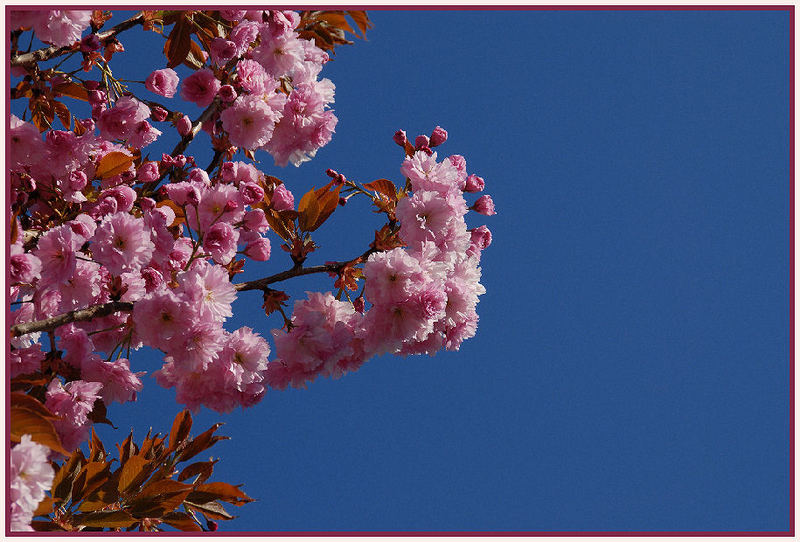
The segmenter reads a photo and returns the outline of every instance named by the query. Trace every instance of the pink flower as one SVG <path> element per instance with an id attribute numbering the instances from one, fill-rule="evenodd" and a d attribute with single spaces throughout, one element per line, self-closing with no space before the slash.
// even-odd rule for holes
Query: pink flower
<path id="1" fill-rule="evenodd" d="M 34 21 L 33 26 L 37 37 L 42 41 L 61 47 L 69 45 L 80 39 L 82 32 L 89 26 L 91 17 L 91 11 L 84 11 L 54 10 L 40 12 Z"/>
<path id="2" fill-rule="evenodd" d="M 10 152 L 8 156 L 9 166 L 14 169 L 37 162 L 43 157 L 43 149 L 41 136 L 37 128 L 30 123 L 21 120 L 14 115 L 11 115 L 10 120 L 9 140 L 10 144 Z"/>
<path id="3" fill-rule="evenodd" d="M 238 62 L 236 69 L 238 83 L 243 89 L 252 94 L 261 94 L 273 92 L 277 86 L 277 82 L 272 76 L 268 75 L 262 66 L 254 60 L 246 59 Z"/>
<path id="4" fill-rule="evenodd" d="M 89 382 L 97 382 L 102 383 L 102 389 L 100 393 L 100 397 L 106 405 L 110 405 L 114 400 L 120 403 L 136 400 L 136 393 L 140 391 L 143 386 L 139 376 L 146 373 L 132 373 L 127 358 L 120 358 L 114 362 L 106 362 L 97 357 L 90 357 L 81 366 L 81 378 Z"/>
<path id="5" fill-rule="evenodd" d="M 146 265 L 149 261 L 155 248 L 153 243 L 142 219 L 138 219 L 124 212 L 119 212 L 112 215 L 105 217 L 98 227 L 92 240 L 94 259 L 105 266 L 113 275 L 118 275 L 123 272 L 137 270 Z"/>
<path id="6" fill-rule="evenodd" d="M 218 222 L 211 226 L 204 236 L 203 241 L 203 247 L 217 263 L 227 265 L 232 260 L 236 253 L 236 247 L 239 235 L 237 231 L 229 224 L 225 222 Z"/>
<path id="7" fill-rule="evenodd" d="M 129 96 L 124 96 L 116 101 L 113 108 L 103 111 L 98 120 L 97 126 L 102 137 L 111 140 L 119 139 L 124 140 L 132 136 L 139 126 L 140 123 L 150 117 L 150 109 L 144 104 Z"/>
<path id="8" fill-rule="evenodd" d="M 43 445 L 33 442 L 29 433 L 21 436 L 20 443 L 12 448 L 9 455 L 10 470 L 9 491 L 11 519 L 11 531 L 31 531 L 30 522 L 38 505 L 45 497 L 45 492 L 51 489 L 55 473 L 48 459 L 49 449 Z"/>
<path id="9" fill-rule="evenodd" d="M 204 108 L 210 105 L 217 93 L 221 85 L 210 69 L 204 68 L 193 73 L 183 81 L 180 94 L 182 99 L 196 103 L 199 106 Z"/>
<path id="10" fill-rule="evenodd" d="M 264 233 L 270 228 L 264 212 L 262 209 L 257 208 L 246 212 L 244 218 L 244 228 L 249 231 Z"/>
<path id="11" fill-rule="evenodd" d="M 252 51 L 252 58 L 262 64 L 266 71 L 275 77 L 290 75 L 304 60 L 305 54 L 303 45 L 295 32 L 278 35 L 271 35 L 269 30 L 261 30 L 261 44 Z"/>
<path id="12" fill-rule="evenodd" d="M 235 42 L 218 37 L 212 40 L 210 46 L 210 55 L 213 62 L 219 66 L 223 66 L 228 61 L 236 57 L 238 50 L 237 45 Z"/>
<path id="13" fill-rule="evenodd" d="M 182 273 L 178 278 L 179 286 L 176 292 L 194 306 L 194 310 L 202 319 L 215 321 L 220 323 L 233 314 L 231 306 L 236 297 L 236 291 L 229 279 L 227 271 L 218 265 L 212 265 L 200 259 L 186 272 Z"/>
<path id="14" fill-rule="evenodd" d="M 53 422 L 65 449 L 69 451 L 73 450 L 79 446 L 86 436 L 91 423 L 88 419 L 88 415 L 92 410 L 95 402 L 99 397 L 99 393 L 102 387 L 101 383 L 80 380 L 72 381 L 63 386 L 60 380 L 54 379 L 47 388 L 45 406 L 52 412 L 62 419 Z"/>
<path id="15" fill-rule="evenodd" d="M 14 349 L 10 352 L 9 359 L 9 365 L 10 377 L 13 378 L 22 374 L 28 374 L 38 372 L 41 368 L 41 362 L 45 359 L 45 354 L 41 349 L 41 345 L 35 342 L 32 346 L 25 348 Z"/>
<path id="16" fill-rule="evenodd" d="M 51 229 L 39 238 L 37 246 L 33 253 L 40 260 L 42 265 L 41 282 L 48 284 L 64 283 L 71 278 L 75 270 L 76 262 L 76 253 L 84 241 L 80 236 L 76 235 L 68 225 L 63 225 Z"/>
<path id="17" fill-rule="evenodd" d="M 275 186 L 271 199 L 271 205 L 273 209 L 277 211 L 288 210 L 292 210 L 294 207 L 294 198 L 292 193 L 282 184 Z"/>
<path id="18" fill-rule="evenodd" d="M 492 236 L 490 230 L 484 225 L 471 230 L 471 245 L 468 253 L 469 255 L 478 254 L 484 249 L 490 245 L 492 240 Z"/>
<path id="19" fill-rule="evenodd" d="M 153 161 L 149 161 L 142 164 L 137 171 L 137 178 L 142 182 L 151 182 L 158 178 L 159 172 L 158 162 Z"/>
<path id="20" fill-rule="evenodd" d="M 135 148 L 140 149 L 154 142 L 162 133 L 162 132 L 154 128 L 146 121 L 141 121 L 136 127 L 129 139 L 129 144 Z"/>
<path id="21" fill-rule="evenodd" d="M 267 143 L 272 136 L 276 122 L 281 118 L 281 111 L 273 109 L 270 105 L 259 96 L 252 95 L 250 96 L 241 96 L 229 107 L 221 113 L 220 118 L 232 144 L 241 147 L 252 150 L 261 147 Z"/>
<path id="22" fill-rule="evenodd" d="M 467 227 L 463 222 L 463 216 L 467 211 L 466 204 L 459 192 L 449 192 L 444 195 L 440 193 L 431 191 L 418 191 L 411 197 L 403 198 L 397 205 L 396 214 L 401 224 L 401 238 L 411 246 L 417 246 L 422 242 L 428 240 L 439 243 L 448 237 L 452 228 L 456 227 L 465 232 Z"/>
<path id="23" fill-rule="evenodd" d="M 370 255 L 364 267 L 364 275 L 366 279 L 366 299 L 374 304 L 384 304 L 408 299 L 417 293 L 429 280 L 418 261 L 401 248 L 396 248 L 389 251 Z"/>
<path id="24" fill-rule="evenodd" d="M 180 341 L 183 335 L 190 326 L 195 315 L 186 301 L 180 299 L 170 290 L 157 290 L 134 304 L 133 319 L 138 337 L 145 343 L 161 350 L 168 351 L 175 342 Z"/>
<path id="25" fill-rule="evenodd" d="M 228 39 L 235 43 L 237 48 L 237 56 L 241 56 L 255 40 L 258 35 L 259 29 L 259 23 L 252 21 L 242 21 L 232 29 L 228 37 Z"/>
<path id="26" fill-rule="evenodd" d="M 488 195 L 484 195 L 479 198 L 471 208 L 480 214 L 491 216 L 496 214 L 495 207 L 492 198 Z"/>
<path id="27" fill-rule="evenodd" d="M 429 154 L 419 151 L 412 156 L 405 159 L 401 168 L 404 175 L 410 179 L 414 191 L 433 191 L 444 194 L 453 190 L 460 190 L 459 183 L 459 173 L 455 166 L 448 160 L 438 164 L 436 153 Z"/>
<path id="28" fill-rule="evenodd" d="M 166 68 L 153 71 L 144 82 L 147 89 L 156 94 L 169 98 L 171 98 L 175 95 L 179 81 L 177 73 L 172 68 Z"/>
<path id="29" fill-rule="evenodd" d="M 244 254 L 248 257 L 256 261 L 265 261 L 269 260 L 271 253 L 271 245 L 269 239 L 264 238 L 256 233 L 250 232 L 244 232 L 241 236 L 240 241 L 246 240 L 247 243 L 244 250 Z"/>
<path id="30" fill-rule="evenodd" d="M 42 264 L 39 258 L 30 253 L 18 252 L 22 249 L 15 249 L 14 245 L 11 250 L 11 256 L 9 262 L 9 273 L 12 285 L 22 283 L 31 284 L 39 278 L 42 268 Z"/>
<path id="31" fill-rule="evenodd" d="M 220 10 L 220 16 L 224 19 L 228 21 L 234 22 L 239 21 L 244 18 L 247 12 L 246 10 Z"/>

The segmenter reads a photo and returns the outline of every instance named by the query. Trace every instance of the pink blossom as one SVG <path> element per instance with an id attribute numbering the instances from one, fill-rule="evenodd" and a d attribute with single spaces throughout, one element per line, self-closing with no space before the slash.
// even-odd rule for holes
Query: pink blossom
<path id="1" fill-rule="evenodd" d="M 232 144 L 247 149 L 256 149 L 266 144 L 272 136 L 276 122 L 281 118 L 281 111 L 272 108 L 269 103 L 258 96 L 241 96 L 229 107 L 221 113 L 220 118 Z"/>
<path id="2" fill-rule="evenodd" d="M 29 524 L 38 505 L 45 497 L 45 492 L 50 490 L 55 473 L 48 459 L 49 449 L 43 445 L 33 442 L 29 433 L 21 436 L 20 443 L 10 449 L 9 459 L 10 467 L 9 491 L 11 531 L 33 531 Z"/>
<path id="3" fill-rule="evenodd" d="M 270 202 L 271 201 L 272 208 L 277 211 L 288 210 L 292 210 L 294 207 L 294 195 L 282 184 L 275 186 Z"/>
<path id="4" fill-rule="evenodd" d="M 68 225 L 63 225 L 52 228 L 39 238 L 34 254 L 41 262 L 42 266 L 41 282 L 48 284 L 65 283 L 74 274 L 76 263 L 76 252 L 83 243 L 83 239 L 74 233 Z"/>
<path id="5" fill-rule="evenodd" d="M 204 108 L 210 105 L 217 93 L 221 85 L 210 69 L 205 68 L 195 72 L 183 80 L 180 94 L 182 99 L 196 103 L 199 106 Z"/>
<path id="6" fill-rule="evenodd" d="M 259 25 L 257 22 L 249 21 L 242 21 L 232 29 L 228 37 L 231 41 L 235 43 L 237 48 L 237 56 L 241 56 L 255 40 L 258 35 L 259 29 Z"/>
<path id="7" fill-rule="evenodd" d="M 408 299 L 417 293 L 420 288 L 428 282 L 428 276 L 423 270 L 418 261 L 401 248 L 396 248 L 391 250 L 370 255 L 364 266 L 364 275 L 366 279 L 366 299 L 374 304 L 384 304 Z"/>
<path id="8" fill-rule="evenodd" d="M 277 81 L 272 76 L 268 75 L 262 66 L 254 60 L 245 59 L 238 62 L 236 67 L 238 83 L 243 89 L 252 94 L 261 94 L 273 92 L 277 86 Z"/>
<path id="9" fill-rule="evenodd" d="M 156 94 L 169 98 L 171 98 L 175 95 L 179 81 L 177 73 L 172 68 L 164 68 L 152 72 L 145 80 L 145 85 L 147 89 Z"/>
<path id="10" fill-rule="evenodd" d="M 202 319 L 222 322 L 233 314 L 231 306 L 236 297 L 236 290 L 229 280 L 228 273 L 222 267 L 199 260 L 186 272 L 182 273 L 178 278 L 179 285 L 177 292 L 194 306 L 194 310 L 199 314 Z"/>
<path id="11" fill-rule="evenodd" d="M 487 216 L 491 216 L 496 214 L 495 207 L 491 196 L 487 195 L 482 195 L 474 204 L 472 209 L 479 213 Z"/>
<path id="12" fill-rule="evenodd" d="M 147 121 L 143 121 L 138 124 L 128 140 L 129 144 L 135 148 L 140 149 L 154 142 L 162 133 L 161 131 L 154 128 Z"/>
<path id="13" fill-rule="evenodd" d="M 150 109 L 144 104 L 132 97 L 128 96 L 124 96 L 116 101 L 113 108 L 104 111 L 98 120 L 97 126 L 100 131 L 101 136 L 109 140 L 113 140 L 117 139 L 124 140 L 130 138 L 138 128 L 140 123 L 150 117 Z"/>
<path id="14" fill-rule="evenodd" d="M 151 182 L 158 178 L 159 174 L 158 162 L 153 161 L 149 161 L 142 164 L 137 171 L 137 177 L 139 181 L 144 182 Z"/>
<path id="15" fill-rule="evenodd" d="M 267 72 L 277 78 L 286 75 L 291 75 L 299 64 L 303 62 L 305 54 L 303 45 L 295 32 L 278 35 L 272 35 L 269 30 L 265 29 L 261 31 L 261 44 L 256 48 L 252 50 L 252 58 L 259 62 Z"/>
<path id="16" fill-rule="evenodd" d="M 179 341 L 189 327 L 195 315 L 186 301 L 180 299 L 170 290 L 163 289 L 149 294 L 135 304 L 133 312 L 133 319 L 138 337 L 145 343 L 161 350 L 168 351 L 175 341 Z"/>
<path id="17" fill-rule="evenodd" d="M 244 223 L 243 225 L 246 230 L 262 233 L 268 231 L 269 225 L 264 212 L 262 209 L 257 208 L 246 212 L 244 218 Z"/>
<path id="18" fill-rule="evenodd" d="M 117 275 L 126 271 L 138 270 L 149 262 L 155 247 L 152 241 L 143 221 L 123 212 L 118 212 L 103 219 L 92 239 L 93 254 L 95 260 L 106 266 L 111 273 Z"/>
<path id="19" fill-rule="evenodd" d="M 490 245 L 492 240 L 492 236 L 490 230 L 484 225 L 481 226 L 472 230 L 471 231 L 471 244 L 469 252 L 469 255 L 478 254 L 484 249 Z"/>
<path id="20" fill-rule="evenodd" d="M 182 342 L 176 342 L 168 352 L 172 355 L 176 363 L 186 370 L 197 371 L 204 370 L 218 358 L 218 354 L 222 346 L 224 331 L 219 322 L 198 320 L 193 322 L 182 336 Z"/>
<path id="21" fill-rule="evenodd" d="M 203 238 L 203 247 L 217 263 L 227 265 L 232 260 L 236 253 L 236 247 L 239 234 L 228 222 L 217 222 L 208 229 Z"/>
<path id="22" fill-rule="evenodd" d="M 236 91 L 232 85 L 227 84 L 221 86 L 218 94 L 223 102 L 228 103 L 235 101 L 238 96 Z"/>
<path id="23" fill-rule="evenodd" d="M 237 44 L 234 42 L 223 38 L 217 37 L 212 40 L 210 46 L 210 56 L 213 62 L 219 66 L 223 66 L 228 61 L 236 57 L 238 51 Z"/>
<path id="24" fill-rule="evenodd" d="M 224 19 L 228 21 L 234 22 L 239 21 L 244 18 L 247 12 L 246 10 L 220 10 L 220 16 Z"/>
<path id="25" fill-rule="evenodd" d="M 103 384 L 100 393 L 100 397 L 106 405 L 110 405 L 114 400 L 120 403 L 136 400 L 136 393 L 142 390 L 143 386 L 139 376 L 146 373 L 132 373 L 127 358 L 120 358 L 113 362 L 106 362 L 97 357 L 89 357 L 83 364 L 81 368 L 81 378 L 89 382 L 98 382 Z"/>
<path id="26" fill-rule="evenodd" d="M 51 10 L 53 11 L 44 11 L 33 21 L 33 27 L 37 37 L 42 41 L 61 47 L 69 45 L 80 39 L 82 33 L 89 25 L 91 17 L 91 11 Z"/>
<path id="27" fill-rule="evenodd" d="M 12 284 L 17 284 L 22 283 L 31 284 L 37 280 L 41 274 L 42 266 L 41 260 L 32 254 L 23 252 L 14 245 L 11 250 L 11 256 L 9 262 L 9 274 Z"/>
<path id="28" fill-rule="evenodd" d="M 27 348 L 18 348 L 12 349 L 9 355 L 9 369 L 10 377 L 14 378 L 19 375 L 24 374 L 29 374 L 37 372 L 41 370 L 41 362 L 45 359 L 45 354 L 41 349 L 40 343 L 35 343 Z"/>
<path id="29" fill-rule="evenodd" d="M 244 250 L 244 254 L 248 257 L 256 261 L 265 261 L 269 260 L 271 253 L 271 245 L 269 239 L 262 237 L 256 233 L 251 237 L 247 235 L 247 243 Z M 240 241 L 244 241 L 245 234 L 248 234 L 252 232 L 244 232 L 241 237 Z"/>
<path id="30" fill-rule="evenodd" d="M 418 151 L 412 156 L 405 159 L 401 168 L 404 175 L 410 179 L 414 191 L 432 191 L 444 194 L 453 190 L 460 190 L 459 183 L 459 173 L 455 166 L 448 160 L 441 163 L 437 162 L 437 157 L 436 153 L 429 154 Z"/>
<path id="31" fill-rule="evenodd" d="M 39 161 L 43 154 L 42 149 L 42 140 L 38 129 L 30 123 L 21 120 L 14 115 L 11 115 L 9 132 L 10 152 L 8 156 L 10 167 L 15 169 L 25 165 L 29 165 Z"/>
<path id="32" fill-rule="evenodd" d="M 462 218 L 467 211 L 466 205 L 459 192 L 449 192 L 444 195 L 431 191 L 418 191 L 411 197 L 403 198 L 397 205 L 396 214 L 401 224 L 401 236 L 409 246 L 417 246 L 422 242 L 428 240 L 439 243 L 447 238 L 452 228 L 457 227 L 465 233 L 466 227 Z"/>
<path id="33" fill-rule="evenodd" d="M 264 191 L 258 183 L 250 182 L 240 183 L 239 189 L 242 201 L 246 206 L 261 201 L 264 196 Z"/>
<path id="34" fill-rule="evenodd" d="M 59 379 L 53 379 L 47 389 L 45 407 L 61 418 L 53 422 L 65 449 L 69 451 L 74 450 L 85 438 L 91 425 L 88 416 L 92 409 L 102 387 L 101 383 L 78 380 L 69 382 L 64 386 Z"/>

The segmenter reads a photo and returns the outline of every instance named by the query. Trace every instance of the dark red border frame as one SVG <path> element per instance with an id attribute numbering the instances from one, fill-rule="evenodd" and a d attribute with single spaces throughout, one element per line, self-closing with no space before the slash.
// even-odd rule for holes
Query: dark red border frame
<path id="1" fill-rule="evenodd" d="M 794 537 L 795 531 L 795 279 L 795 77 L 795 5 L 789 5 L 531 5 L 474 5 L 461 6 L 445 5 L 352 5 L 326 5 L 300 6 L 306 9 L 364 9 L 376 11 L 395 10 L 413 10 L 538 11 L 788 11 L 790 15 L 790 72 L 790 168 L 789 191 L 790 221 L 789 251 L 790 259 L 790 348 L 789 359 L 790 411 L 789 415 L 790 461 L 789 469 L 790 479 L 790 527 L 788 531 L 407 531 L 301 531 L 279 532 L 235 531 L 195 533 L 184 532 L 152 533 L 122 532 L 118 533 L 98 532 L 76 533 L 40 532 L 10 533 L 10 514 L 5 514 L 5 536 L 251 536 L 277 537 L 330 536 L 362 537 L 369 536 L 395 537 L 400 536 L 457 536 L 560 537 L 645 536 L 662 537 L 669 536 L 682 537 L 693 536 L 716 537 L 727 536 Z M 10 111 L 10 50 L 7 49 L 4 69 L 6 88 L 6 112 Z M 10 431 L 10 388 L 5 384 L 5 434 Z M 5 6 L 6 21 L 12 8 L 26 7 L 37 10 L 56 8 L 63 9 L 63 5 Z M 114 9 L 138 10 L 147 5 L 113 5 Z M 9 293 L 6 289 L 6 321 L 10 320 Z M 185 8 L 191 4 L 157 6 L 161 9 Z M 94 9 L 97 5 L 70 5 L 71 9 Z M 272 9 L 295 9 L 299 6 L 271 5 Z M 10 463 L 7 459 L 5 466 L 6 481 L 10 478 Z M 10 344 L 7 340 L 5 347 L 6 360 L 10 359 Z M 5 503 L 9 502 L 10 487 L 5 485 Z M 10 183 L 6 182 L 6 201 L 10 200 Z M 6 263 L 10 258 L 10 245 L 5 246 Z M 227 6 L 231 8 L 249 8 L 253 4 Z M 6 457 L 9 458 L 10 446 L 6 439 Z M 10 143 L 6 137 L 6 156 L 10 151 Z M 9 282 L 9 269 L 6 265 L 5 280 Z"/>

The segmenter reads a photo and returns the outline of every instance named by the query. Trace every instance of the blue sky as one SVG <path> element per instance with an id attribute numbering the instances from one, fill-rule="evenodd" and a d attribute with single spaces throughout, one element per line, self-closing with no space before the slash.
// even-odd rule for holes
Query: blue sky
<path id="1" fill-rule="evenodd" d="M 440 153 L 465 155 L 469 172 L 483 176 L 499 211 L 497 217 L 471 217 L 471 227 L 486 223 L 495 235 L 481 262 L 486 293 L 481 299 L 479 333 L 458 351 L 429 357 L 377 358 L 341 380 L 317 380 L 306 390 L 272 391 L 256 407 L 225 416 L 204 410 L 194 418 L 198 432 L 218 420 L 232 440 L 216 445 L 217 479 L 239 484 L 258 501 L 234 511 L 241 517 L 222 528 L 240 530 L 525 530 L 787 530 L 789 526 L 789 156 L 789 11 L 374 11 L 368 39 L 342 49 L 322 73 L 336 84 L 337 129 L 333 141 L 302 167 L 275 168 L 266 154 L 260 169 L 284 179 L 297 195 L 324 182 L 329 166 L 357 180 L 400 179 L 401 150 L 390 140 L 395 129 L 427 134 L 438 123 L 451 134 Z M 364 251 L 380 221 L 362 205 L 341 208 L 316 238 L 322 248 L 308 263 L 352 257 Z M 180 406 L 148 376 L 138 404 L 112 407 L 108 415 L 121 429 L 104 433 L 121 441 L 132 426 L 140 439 L 150 426 L 165 431 Z M 132 80 L 162 65 L 136 47 L 160 48 L 157 36 L 132 31 L 122 35 Z M 265 335 L 281 322 L 261 314 L 259 293 L 241 293 L 228 329 L 248 325 Z M 250 265 L 247 277 L 265 276 L 292 266 L 273 240 L 273 261 Z M 313 276 L 291 282 L 290 293 L 333 288 L 329 278 Z M 131 357 L 135 370 L 157 370 L 160 357 L 143 352 Z M 207 138 L 189 148 L 200 155 Z"/>

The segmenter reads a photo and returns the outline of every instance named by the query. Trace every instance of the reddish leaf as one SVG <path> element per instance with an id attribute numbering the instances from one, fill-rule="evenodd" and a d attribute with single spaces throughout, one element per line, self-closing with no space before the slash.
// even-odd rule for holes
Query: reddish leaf
<path id="1" fill-rule="evenodd" d="M 37 399 L 27 394 L 16 392 L 10 393 L 10 402 L 12 407 L 20 407 L 37 413 L 46 418 L 54 419 L 58 418 Z"/>
<path id="2" fill-rule="evenodd" d="M 347 14 L 354 20 L 362 34 L 362 38 L 366 38 L 366 31 L 374 26 L 369 19 L 366 11 L 347 11 Z"/>
<path id="3" fill-rule="evenodd" d="M 10 413 L 10 438 L 12 442 L 20 442 L 23 435 L 29 434 L 32 440 L 66 456 L 71 454 L 64 449 L 52 422 L 37 412 L 32 411 L 25 408 L 16 407 L 12 407 Z"/>
<path id="4" fill-rule="evenodd" d="M 124 510 L 115 510 L 113 511 L 104 511 L 92 512 L 84 514 L 80 514 L 73 517 L 73 523 L 78 526 L 91 527 L 120 528 L 129 527 L 139 521 Z"/>
<path id="5" fill-rule="evenodd" d="M 107 154 L 100 159 L 96 169 L 95 175 L 101 179 L 107 179 L 128 170 L 134 161 L 133 157 L 122 152 L 115 151 Z"/>
<path id="6" fill-rule="evenodd" d="M 319 202 L 314 189 L 312 187 L 301 199 L 298 205 L 299 219 L 299 226 L 301 230 L 308 231 L 316 222 L 320 213 L 320 209 Z"/>
<path id="7" fill-rule="evenodd" d="M 188 501 L 184 503 L 188 509 L 202 513 L 205 517 L 210 519 L 227 520 L 235 519 L 234 517 L 227 513 L 222 505 L 217 502 L 195 503 Z"/>
<path id="8" fill-rule="evenodd" d="M 184 410 L 175 417 L 169 438 L 169 450 L 172 451 L 176 450 L 179 446 L 185 442 L 189 435 L 192 424 L 192 418 L 190 413 L 188 410 Z"/>
<path id="9" fill-rule="evenodd" d="M 178 476 L 178 481 L 183 481 L 195 476 L 200 475 L 199 482 L 203 482 L 208 479 L 213 472 L 213 468 L 218 460 L 213 460 L 215 461 L 199 462 L 193 463 L 184 468 Z"/>
<path id="10" fill-rule="evenodd" d="M 189 51 L 183 63 L 185 65 L 190 68 L 198 70 L 204 67 L 203 51 L 202 47 L 193 40 L 190 40 L 190 44 Z"/>
<path id="11" fill-rule="evenodd" d="M 278 212 L 268 209 L 264 212 L 271 229 L 283 239 L 288 241 L 294 238 L 293 231 L 290 227 L 292 226 L 292 221 L 284 217 L 285 212 Z"/>
<path id="12" fill-rule="evenodd" d="M 73 82 L 65 82 L 54 86 L 53 90 L 58 94 L 71 97 L 83 101 L 88 101 L 88 92 L 84 87 Z"/>
<path id="13" fill-rule="evenodd" d="M 363 185 L 363 186 L 368 189 L 384 195 L 391 200 L 397 201 L 397 190 L 394 184 L 389 179 L 379 179 Z"/>
<path id="14" fill-rule="evenodd" d="M 125 464 L 121 469 L 118 485 L 118 489 L 121 494 L 141 484 L 147 477 L 151 470 L 149 461 L 143 457 L 138 455 L 129 458 Z"/>
<path id="15" fill-rule="evenodd" d="M 336 187 L 334 191 L 326 192 L 319 200 L 319 204 L 320 210 L 319 215 L 316 221 L 309 231 L 314 231 L 320 227 L 330 216 L 337 208 L 339 201 L 339 197 L 340 187 Z"/>
<path id="16" fill-rule="evenodd" d="M 185 461 L 193 457 L 199 453 L 209 448 L 218 441 L 228 439 L 228 437 L 220 436 L 214 437 L 213 434 L 223 423 L 218 423 L 213 426 L 193 439 L 185 448 L 179 457 L 179 461 Z"/>
<path id="17" fill-rule="evenodd" d="M 51 497 L 46 496 L 38 505 L 36 509 L 33 514 L 33 516 L 45 516 L 53 511 L 53 505 L 58 501 Z"/>
<path id="18" fill-rule="evenodd" d="M 278 310 L 286 305 L 285 301 L 289 300 L 289 296 L 282 291 L 269 289 L 265 290 L 263 298 L 264 302 L 262 306 L 266 315 L 268 315 Z"/>
<path id="19" fill-rule="evenodd" d="M 53 103 L 55 110 L 57 116 L 62 124 L 66 130 L 70 130 L 72 122 L 72 116 L 66 105 L 60 102 L 54 100 Z"/>
<path id="20" fill-rule="evenodd" d="M 237 506 L 254 501 L 238 488 L 230 484 L 223 482 L 213 482 L 213 483 L 198 485 L 195 489 L 186 499 L 193 503 L 200 504 L 207 503 L 215 500 L 219 500 L 231 503 Z"/>
<path id="21" fill-rule="evenodd" d="M 190 514 L 183 512 L 171 512 L 164 515 L 161 519 L 163 522 L 182 531 L 203 531 L 203 529 L 194 519 Z"/>
<path id="22" fill-rule="evenodd" d="M 163 51 L 168 61 L 167 68 L 174 68 L 184 62 L 189 54 L 191 46 L 191 36 L 192 26 L 187 18 L 184 16 L 178 19 L 169 35 L 164 47 Z"/>
<path id="23" fill-rule="evenodd" d="M 68 499 L 71 494 L 72 483 L 85 461 L 83 454 L 79 448 L 70 456 L 69 460 L 65 462 L 57 472 L 53 480 L 51 493 L 59 502 Z"/>

